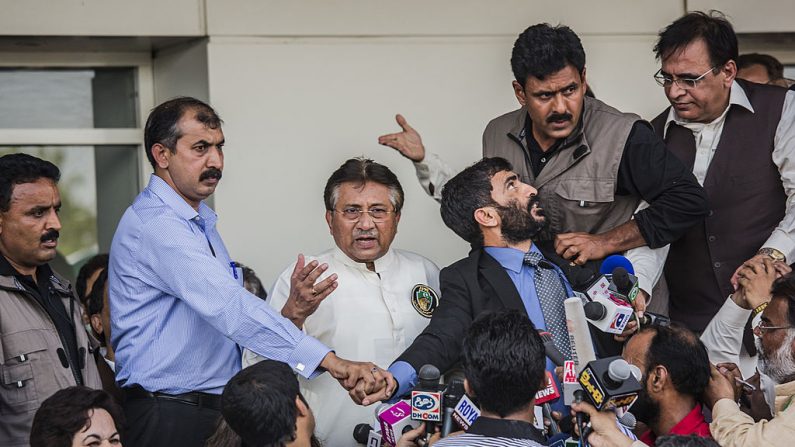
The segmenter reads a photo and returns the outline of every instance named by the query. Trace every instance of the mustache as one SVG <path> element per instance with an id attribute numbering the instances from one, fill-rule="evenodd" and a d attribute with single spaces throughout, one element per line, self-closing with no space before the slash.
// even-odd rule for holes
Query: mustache
<path id="1" fill-rule="evenodd" d="M 546 119 L 547 123 L 557 122 L 564 121 L 570 121 L 574 118 L 571 114 L 567 113 L 557 114 L 559 113 L 554 113 L 551 115 Z"/>
<path id="2" fill-rule="evenodd" d="M 203 172 L 200 176 L 199 181 L 203 181 L 211 178 L 219 180 L 222 178 L 222 171 L 216 168 L 209 168 L 209 169 Z"/>
<path id="3" fill-rule="evenodd" d="M 58 231 L 54 229 L 50 229 L 52 230 L 48 230 L 45 234 L 41 236 L 41 242 L 56 241 L 57 241 L 60 235 L 59 231 Z"/>

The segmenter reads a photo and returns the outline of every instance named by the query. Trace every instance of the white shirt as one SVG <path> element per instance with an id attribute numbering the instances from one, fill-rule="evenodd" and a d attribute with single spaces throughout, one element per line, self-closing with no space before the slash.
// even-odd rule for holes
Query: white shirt
<path id="1" fill-rule="evenodd" d="M 303 330 L 332 348 L 338 356 L 349 360 L 370 361 L 385 369 L 407 348 L 427 325 L 430 319 L 421 315 L 412 304 L 412 292 L 417 284 L 428 286 L 439 295 L 439 269 L 433 262 L 412 252 L 392 249 L 375 261 L 375 272 L 369 271 L 364 264 L 353 261 L 337 247 L 314 257 L 320 263 L 328 263 L 329 267 L 318 281 L 335 272 L 338 276 L 338 288 L 323 301 L 314 313 L 306 319 Z M 310 381 L 299 376 L 302 392 L 316 418 L 316 435 L 328 446 L 357 446 L 352 436 L 354 427 L 361 423 L 374 424 L 374 406 L 364 407 L 354 404 L 346 391 L 330 374 L 324 374 Z M 268 298 L 269 305 L 280 310 L 286 302 L 290 291 L 290 277 L 295 264 L 291 264 L 278 278 Z M 243 367 L 247 366 L 261 359 L 250 351 L 243 351 Z"/>
<path id="2" fill-rule="evenodd" d="M 787 197 L 785 216 L 762 246 L 777 249 L 785 255 L 788 262 L 793 262 L 795 255 L 795 91 L 789 91 L 786 95 L 780 120 L 776 130 L 772 160 L 777 166 L 781 176 L 782 185 Z M 754 112 L 746 93 L 737 83 L 733 82 L 730 92 L 729 105 L 722 115 L 711 123 L 703 124 L 686 122 L 677 116 L 674 109 L 670 108 L 664 129 L 665 134 L 672 122 L 686 127 L 693 132 L 696 142 L 696 154 L 693 172 L 699 182 L 702 186 L 722 133 L 723 127 L 728 109 L 734 104 Z M 653 250 L 645 246 L 631 250 L 633 263 L 641 262 L 649 266 L 652 272 L 649 276 L 659 278 L 668 253 L 668 246 Z"/>
<path id="3" fill-rule="evenodd" d="M 707 350 L 710 361 L 714 364 L 728 362 L 735 363 L 740 369 L 744 378 L 749 378 L 755 373 L 757 365 L 757 356 L 750 356 L 743 345 L 744 328 L 753 310 L 741 308 L 729 297 L 724 304 L 705 329 L 700 338 Z M 752 328 L 761 320 L 761 313 L 756 316 L 752 322 Z"/>

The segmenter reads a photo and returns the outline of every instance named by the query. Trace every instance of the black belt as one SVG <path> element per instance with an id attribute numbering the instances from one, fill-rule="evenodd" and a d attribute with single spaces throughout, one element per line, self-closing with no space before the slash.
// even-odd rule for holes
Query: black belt
<path id="1" fill-rule="evenodd" d="M 221 396 L 202 392 L 192 392 L 180 394 L 168 394 L 157 392 L 150 392 L 137 385 L 129 388 L 122 388 L 127 400 L 140 399 L 162 399 L 211 409 L 221 411 Z"/>

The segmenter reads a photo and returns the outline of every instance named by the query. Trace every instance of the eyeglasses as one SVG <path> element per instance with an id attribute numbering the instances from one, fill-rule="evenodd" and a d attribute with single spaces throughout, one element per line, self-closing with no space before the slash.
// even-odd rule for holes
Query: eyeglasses
<path id="1" fill-rule="evenodd" d="M 714 66 L 704 73 L 696 78 L 681 78 L 677 79 L 662 74 L 662 68 L 653 76 L 656 82 L 663 87 L 668 87 L 675 83 L 680 88 L 687 90 L 695 88 L 701 80 L 711 72 L 713 72 L 718 66 Z"/>
<path id="2" fill-rule="evenodd" d="M 795 328 L 795 326 L 765 326 L 761 320 L 753 329 L 754 335 L 760 337 L 770 331 L 782 329 L 791 329 Z"/>
<path id="3" fill-rule="evenodd" d="M 386 220 L 389 216 L 396 212 L 384 208 L 378 207 L 371 208 L 367 210 L 360 209 L 360 208 L 349 207 L 341 210 L 333 210 L 333 211 L 342 215 L 345 219 L 353 222 L 361 219 L 363 213 L 367 213 L 374 222 L 380 222 Z"/>

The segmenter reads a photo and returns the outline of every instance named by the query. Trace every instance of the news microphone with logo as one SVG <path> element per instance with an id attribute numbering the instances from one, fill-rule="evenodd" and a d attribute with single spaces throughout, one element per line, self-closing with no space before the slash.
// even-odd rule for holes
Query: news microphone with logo
<path id="1" fill-rule="evenodd" d="M 545 386 L 536 393 L 535 398 L 535 404 L 541 406 L 543 411 L 543 416 L 551 421 L 549 429 L 551 435 L 555 435 L 561 432 L 555 420 L 552 417 L 552 411 L 550 403 L 559 399 L 561 395 L 556 383 L 552 375 L 549 371 L 545 371 Z"/>
<path id="2" fill-rule="evenodd" d="M 598 411 L 631 406 L 637 398 L 641 388 L 639 381 L 633 374 L 630 365 L 619 356 L 590 361 L 580 373 L 578 380 L 582 387 L 583 391 Z"/>
<path id="3" fill-rule="evenodd" d="M 356 425 L 353 432 L 353 437 L 356 442 L 360 444 L 363 444 L 367 447 L 382 447 L 382 437 L 379 431 L 374 430 L 369 424 L 362 423 Z"/>
<path id="4" fill-rule="evenodd" d="M 611 278 L 611 283 L 609 288 L 611 295 L 618 299 L 624 300 L 633 304 L 640 290 L 638 284 L 637 276 L 632 275 L 623 267 L 619 267 L 614 268 Z"/>
<path id="5" fill-rule="evenodd" d="M 435 425 L 442 422 L 442 393 L 439 385 L 441 374 L 438 368 L 430 364 L 426 364 L 421 367 L 418 376 L 418 383 L 411 394 L 411 419 L 415 421 L 425 422 L 426 432 L 425 440 L 427 444 L 428 437 L 435 432 Z"/>
<path id="6" fill-rule="evenodd" d="M 572 356 L 572 363 L 570 367 L 573 371 L 570 371 L 565 364 L 569 362 L 564 362 L 564 379 L 566 378 L 566 372 L 573 373 L 578 373 L 590 362 L 596 359 L 586 317 L 583 308 L 582 300 L 577 297 L 572 297 L 564 300 L 564 306 L 567 324 L 567 329 L 571 346 Z M 577 382 L 564 380 L 564 403 L 568 406 L 574 401 L 574 393 L 579 387 Z"/>
<path id="7" fill-rule="evenodd" d="M 382 441 L 384 445 L 395 447 L 402 434 L 415 428 L 420 424 L 411 419 L 411 405 L 404 401 L 399 401 L 377 415 L 380 424 Z"/>
<path id="8" fill-rule="evenodd" d="M 476 404 L 465 394 L 464 394 L 457 404 L 454 410 L 453 417 L 458 425 L 462 430 L 467 431 L 478 417 L 480 416 L 480 411 Z"/>
<path id="9" fill-rule="evenodd" d="M 607 298 L 601 296 L 597 296 L 583 306 L 585 315 L 589 322 L 598 329 L 603 332 L 615 334 L 621 334 L 632 317 L 634 310 L 627 302 L 617 300 L 612 297 Z"/>

